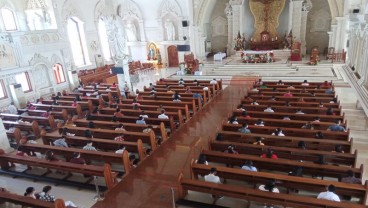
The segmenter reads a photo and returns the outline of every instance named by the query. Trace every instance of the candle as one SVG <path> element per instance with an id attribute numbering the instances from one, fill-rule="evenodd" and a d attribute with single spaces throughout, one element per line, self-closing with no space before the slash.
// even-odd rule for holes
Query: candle
<path id="1" fill-rule="evenodd" d="M 274 41 L 274 38 L 272 38 L 272 41 Z"/>
<path id="2" fill-rule="evenodd" d="M 276 35 L 276 40 L 277 42 L 278 38 Z"/>

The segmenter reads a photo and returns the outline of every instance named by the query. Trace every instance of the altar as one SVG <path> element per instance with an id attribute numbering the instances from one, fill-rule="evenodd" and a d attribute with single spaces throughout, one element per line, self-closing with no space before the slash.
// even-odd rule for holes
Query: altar
<path id="1" fill-rule="evenodd" d="M 255 55 L 268 54 L 273 54 L 273 59 L 278 60 L 286 60 L 290 57 L 291 53 L 291 50 L 289 49 L 280 49 L 276 50 L 271 50 L 255 51 L 251 50 L 239 51 L 236 52 L 236 57 L 241 57 L 241 54 L 245 54 L 243 55 L 250 54 Z"/>

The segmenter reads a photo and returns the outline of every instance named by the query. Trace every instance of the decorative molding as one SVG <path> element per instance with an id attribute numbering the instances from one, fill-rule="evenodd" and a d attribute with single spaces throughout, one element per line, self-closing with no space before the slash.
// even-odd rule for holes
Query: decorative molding
<path id="1" fill-rule="evenodd" d="M 74 0 L 68 0 L 64 3 L 61 14 L 61 18 L 65 25 L 66 24 L 67 24 L 68 19 L 72 17 L 78 17 L 82 22 L 86 22 L 82 16 L 79 15 L 82 14 L 75 6 Z"/>
<path id="2" fill-rule="evenodd" d="M 143 20 L 142 12 L 141 11 L 138 5 L 139 4 L 137 4 L 131 0 L 127 0 L 127 1 L 124 5 L 120 4 L 118 7 L 118 13 L 117 15 L 121 17 L 124 20 L 133 18 L 139 20 Z"/>
<path id="3" fill-rule="evenodd" d="M 38 53 L 35 53 L 34 55 L 28 62 L 30 66 L 34 66 L 38 64 L 43 64 L 47 66 L 48 67 L 52 67 L 52 65 L 48 59 L 49 58 L 45 57 Z"/>
<path id="4" fill-rule="evenodd" d="M 183 16 L 181 7 L 180 6 L 176 1 L 177 0 L 164 0 L 160 7 L 159 11 L 159 15 L 158 16 L 162 18 L 169 14 L 172 14 L 174 16 L 181 17 Z"/>

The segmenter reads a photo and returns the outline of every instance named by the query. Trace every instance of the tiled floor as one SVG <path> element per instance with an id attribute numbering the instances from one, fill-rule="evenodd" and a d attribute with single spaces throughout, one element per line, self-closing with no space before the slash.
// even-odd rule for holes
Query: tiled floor
<path id="1" fill-rule="evenodd" d="M 147 161 L 135 172 L 137 179 L 132 175 L 128 183 L 121 183 L 118 187 L 125 191 L 119 192 L 115 192 L 113 195 L 118 197 L 109 197 L 105 200 L 106 204 L 94 207 L 147 207 L 142 204 L 150 204 L 150 207 L 171 207 L 166 205 L 171 204 L 171 196 L 170 187 L 176 186 L 173 183 L 176 179 L 178 173 L 182 171 L 188 173 L 188 165 L 182 166 L 179 164 L 187 164 L 193 156 L 199 153 L 199 148 L 195 148 L 197 145 L 206 144 L 206 139 L 201 138 L 201 132 L 206 132 L 209 137 L 216 132 L 214 126 L 219 125 L 216 121 L 225 117 L 227 111 L 223 109 L 216 111 L 213 104 L 209 104 L 209 109 L 199 113 L 204 118 L 210 114 L 216 118 L 211 125 L 203 125 L 201 120 L 195 120 L 191 123 L 186 125 L 185 132 L 177 132 L 185 136 L 186 139 L 172 140 L 162 149 L 155 154 L 155 163 L 146 165 Z M 312 67 L 300 65 L 293 65 L 298 67 L 298 70 L 282 63 L 277 63 L 274 65 L 267 65 L 267 71 L 262 66 L 258 69 L 233 63 L 236 61 L 228 59 L 228 66 L 215 65 L 209 62 L 204 68 L 204 76 L 201 78 L 213 78 L 211 77 L 224 78 L 228 85 L 232 75 L 262 76 L 264 80 L 279 80 L 277 79 L 302 81 L 304 79 L 319 81 L 332 80 L 336 83 L 336 89 L 351 132 L 350 136 L 354 138 L 353 148 L 358 150 L 358 164 L 368 164 L 368 143 L 367 139 L 368 127 L 368 122 L 367 118 L 362 110 L 356 109 L 356 98 L 352 90 L 339 74 L 338 68 L 332 70 L 332 64 L 322 64 L 317 67 Z M 95 191 L 78 190 L 74 188 L 59 186 L 53 188 L 53 194 L 64 199 L 73 201 L 81 207 L 90 207 L 95 203 L 94 199 Z M 26 187 L 33 186 L 39 191 L 44 185 L 50 185 L 45 183 L 22 179 L 4 176 L 0 176 L 0 186 L 5 187 L 11 191 L 19 194 L 23 193 Z M 163 69 L 149 72 L 140 75 L 139 82 L 134 84 L 134 89 L 142 89 L 144 85 L 157 80 L 171 75 L 175 73 L 177 69 Z M 240 200 L 225 199 L 218 201 L 218 205 L 225 205 L 231 207 L 244 207 L 246 203 Z M 229 105 L 229 109 L 233 108 L 238 102 L 239 97 L 243 94 L 244 90 L 240 87 L 236 93 L 225 95 L 227 100 L 232 100 L 233 104 Z M 211 201 L 210 197 L 205 194 L 191 193 L 188 198 L 198 199 L 202 201 Z M 182 156 L 174 159 L 170 155 L 174 153 Z M 138 190 L 142 191 L 140 195 L 131 195 Z M 365 172 L 364 179 L 368 179 L 367 169 Z M 262 207 L 262 205 L 255 205 L 253 203 L 251 207 Z M 124 202 L 119 200 L 124 198 Z M 5 207 L 14 207 L 9 205 Z M 0 205 L 1 208 L 6 206 Z M 156 186 L 160 186 L 159 190 Z"/>

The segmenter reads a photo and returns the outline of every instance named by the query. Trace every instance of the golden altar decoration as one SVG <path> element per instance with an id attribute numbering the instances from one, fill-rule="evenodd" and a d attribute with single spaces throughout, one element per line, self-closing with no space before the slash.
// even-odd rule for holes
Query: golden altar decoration
<path id="1" fill-rule="evenodd" d="M 271 39 L 274 38 L 275 41 L 277 36 L 277 29 L 279 25 L 279 18 L 281 14 L 284 9 L 286 0 L 250 0 L 249 3 L 250 9 L 254 17 L 255 21 L 254 26 L 256 30 L 252 38 L 253 41 L 257 42 L 261 42 L 261 33 L 265 31 L 269 33 Z"/>

